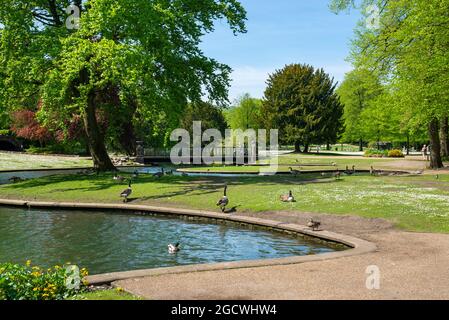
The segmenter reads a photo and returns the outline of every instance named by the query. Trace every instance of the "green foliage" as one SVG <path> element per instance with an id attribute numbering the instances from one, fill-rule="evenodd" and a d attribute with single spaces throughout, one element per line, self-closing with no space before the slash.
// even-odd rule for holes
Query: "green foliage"
<path id="1" fill-rule="evenodd" d="M 363 156 L 368 157 L 380 158 L 388 156 L 388 151 L 386 150 L 368 149 L 366 149 Z"/>
<path id="2" fill-rule="evenodd" d="M 26 265 L 21 265 L 8 263 L 0 264 L 0 300 L 61 300 L 83 291 L 86 283 L 81 283 L 80 289 L 69 289 L 66 283 L 71 275 L 67 272 L 65 266 L 56 266 L 46 270 L 36 266 L 31 266 L 31 262 L 27 261 Z M 82 269 L 79 276 L 83 277 L 87 275 L 87 270 Z"/>
<path id="3" fill-rule="evenodd" d="M 203 132 L 208 129 L 215 129 L 219 130 L 224 137 L 224 132 L 228 127 L 226 120 L 221 109 L 213 104 L 205 102 L 190 103 L 185 110 L 183 117 L 181 121 L 181 127 L 187 130 L 192 134 L 192 126 L 194 121 L 201 121 L 201 128 Z"/>
<path id="4" fill-rule="evenodd" d="M 388 155 L 386 155 L 390 158 L 403 158 L 405 157 L 402 151 L 397 149 L 393 149 L 393 150 L 388 151 Z"/>
<path id="5" fill-rule="evenodd" d="M 226 112 L 226 118 L 231 128 L 235 130 L 238 129 L 246 130 L 247 129 L 252 129 L 256 130 L 260 128 L 261 122 L 261 111 L 262 101 L 258 99 L 252 97 L 248 94 L 243 94 L 237 101 L 235 106 L 230 109 Z"/>
<path id="6" fill-rule="evenodd" d="M 65 24 L 66 14 L 64 8 L 70 4 L 68 0 L 32 1 L 4 0 L 0 12 L 1 37 L 0 42 L 0 82 L 0 105 L 4 104 L 9 110 L 24 109 L 35 111 L 38 101 L 43 102 L 39 114 L 39 120 L 49 128 L 66 128 L 66 122 L 74 116 L 80 116 L 91 121 L 84 123 L 94 160 L 106 166 L 108 161 L 104 146 L 106 139 L 117 140 L 132 122 L 149 122 L 155 125 L 163 112 L 169 124 L 177 122 L 187 101 L 200 101 L 204 96 L 220 105 L 226 104 L 231 71 L 230 67 L 204 55 L 199 47 L 204 35 L 214 31 L 214 24 L 219 20 L 226 21 L 235 34 L 246 32 L 245 26 L 246 12 L 237 0 L 204 0 L 200 1 L 182 0 L 173 1 L 157 0 L 113 0 L 77 1 L 82 7 L 79 30 L 67 30 Z M 105 117 L 108 129 L 98 132 L 95 115 Z"/>
<path id="7" fill-rule="evenodd" d="M 312 144 L 335 143 L 338 138 L 342 128 L 342 121 L 343 107 L 335 90 L 335 85 L 332 78 L 321 69 L 316 70 L 310 65 L 291 64 L 269 76 L 262 108 L 262 112 L 266 128 L 276 128 L 280 130 L 280 138 L 283 143 L 300 143 L 305 146 Z"/>

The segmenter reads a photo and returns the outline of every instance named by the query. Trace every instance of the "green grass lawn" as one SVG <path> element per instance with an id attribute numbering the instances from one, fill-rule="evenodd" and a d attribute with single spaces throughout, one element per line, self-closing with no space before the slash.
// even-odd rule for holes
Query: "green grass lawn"
<path id="1" fill-rule="evenodd" d="M 227 182 L 231 208 L 236 206 L 237 212 L 289 211 L 340 214 L 350 214 L 373 218 L 376 217 L 388 219 L 401 228 L 414 231 L 449 232 L 449 175 L 441 175 L 438 180 L 432 175 L 400 177 L 344 176 L 339 182 L 329 176 L 324 178 L 319 175 L 305 174 L 297 178 L 292 176 L 238 177 L 191 177 L 167 176 L 158 180 L 150 175 L 141 175 L 133 184 L 132 204 L 147 204 L 210 210 L 218 211 L 215 204 L 222 194 L 223 185 Z M 40 178 L 11 185 L 0 186 L 1 198 L 36 200 L 121 203 L 120 192 L 126 187 L 126 183 L 119 184 L 112 180 L 112 173 L 98 175 L 60 175 Z M 279 195 L 288 193 L 289 190 L 293 190 L 297 203 L 283 203 L 279 201 Z"/>
<path id="2" fill-rule="evenodd" d="M 40 155 L 36 155 L 21 153 L 12 153 L 0 152 L 0 170 L 34 169 L 68 168 L 75 167 L 92 167 L 93 165 L 91 160 L 85 158 L 79 157 L 50 156 Z"/>
<path id="3" fill-rule="evenodd" d="M 295 169 L 302 165 L 301 171 L 318 170 L 332 170 L 338 168 L 343 171 L 347 165 L 350 169 L 354 165 L 356 169 L 363 170 L 369 170 L 372 165 L 375 169 L 390 170 L 410 170 L 412 171 L 425 169 L 427 164 L 418 157 L 410 157 L 397 159 L 391 158 L 366 158 L 359 156 L 346 156 L 307 154 L 286 154 L 278 157 L 278 171 L 288 171 L 290 166 L 294 166 Z M 231 172 L 235 171 L 242 172 L 257 172 L 265 167 L 255 166 L 224 166 L 217 165 L 208 167 L 195 167 L 190 169 L 197 171 L 212 172 Z M 261 164 L 268 164 L 268 161 L 261 160 Z"/>
<path id="4" fill-rule="evenodd" d="M 141 300 L 140 298 L 118 289 L 111 289 L 109 290 L 102 290 L 96 291 L 80 294 L 70 298 L 69 300 Z"/>

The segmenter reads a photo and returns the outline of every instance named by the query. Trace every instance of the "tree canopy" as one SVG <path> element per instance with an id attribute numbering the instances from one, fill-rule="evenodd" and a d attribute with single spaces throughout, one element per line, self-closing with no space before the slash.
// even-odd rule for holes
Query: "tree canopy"
<path id="1" fill-rule="evenodd" d="M 374 70 L 381 75 L 383 83 L 390 87 L 394 103 L 390 106 L 404 117 L 398 120 L 403 123 L 410 122 L 404 127 L 413 128 L 419 126 L 427 127 L 428 135 L 432 148 L 431 167 L 437 168 L 442 166 L 439 137 L 438 132 L 441 122 L 445 122 L 448 116 L 449 90 L 449 53 L 447 49 L 449 42 L 449 17 L 446 12 L 449 5 L 449 0 L 366 0 L 357 2 L 352 0 L 333 0 L 330 7 L 337 11 L 346 10 L 359 5 L 364 16 L 357 29 L 353 45 L 351 58 L 356 68 L 362 67 L 370 70 Z M 376 4 L 378 8 L 377 24 L 373 26 L 366 22 L 373 17 L 368 8 Z M 447 136 L 447 132 L 441 132 L 443 136 Z"/>
<path id="2" fill-rule="evenodd" d="M 315 70 L 311 65 L 292 64 L 270 75 L 268 80 L 262 107 L 266 128 L 280 129 L 280 138 L 285 143 L 294 143 L 297 152 L 302 144 L 307 153 L 310 144 L 333 143 L 337 141 L 342 128 L 342 121 L 343 107 L 335 90 L 336 85 L 331 77 L 321 69 Z"/>
<path id="3" fill-rule="evenodd" d="M 247 93 L 236 100 L 235 106 L 232 106 L 226 113 L 226 117 L 229 124 L 231 128 L 235 130 L 238 129 L 246 130 L 247 129 L 254 129 L 256 130 L 260 128 L 261 120 L 261 109 L 262 101 L 259 99 L 253 98 Z"/>
<path id="4" fill-rule="evenodd" d="M 67 29 L 66 24 L 66 9 L 70 3 L 62 0 L 36 0 L 32 1 L 4 0 L 0 9 L 1 42 L 0 57 L 0 78 L 3 83 L 0 89 L 1 104 L 5 105 L 9 110 L 22 109 L 36 110 L 37 101 L 42 100 L 42 107 L 39 111 L 39 119 L 49 128 L 64 128 L 66 121 L 77 115 L 81 116 L 85 133 L 95 165 L 100 170 L 114 170 L 106 150 L 105 143 L 107 137 L 118 140 L 133 137 L 133 123 L 149 120 L 141 117 L 160 117 L 160 111 L 164 110 L 166 118 L 175 122 L 188 102 L 200 101 L 203 96 L 219 104 L 226 104 L 231 68 L 204 55 L 199 46 L 203 35 L 214 30 L 214 23 L 223 18 L 235 34 L 245 32 L 246 11 L 237 0 L 100 0 L 74 1 L 80 9 L 79 29 Z M 99 118 L 106 119 L 108 126 L 104 131 L 98 123 Z M 131 141 L 122 141 L 126 146 Z"/>

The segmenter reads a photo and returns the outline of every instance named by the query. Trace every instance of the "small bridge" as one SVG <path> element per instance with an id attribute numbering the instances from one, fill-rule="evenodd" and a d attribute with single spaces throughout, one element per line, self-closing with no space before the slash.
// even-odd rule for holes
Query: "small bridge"
<path id="1" fill-rule="evenodd" d="M 7 151 L 22 151 L 23 149 L 22 143 L 16 139 L 10 136 L 0 135 L 0 150 Z"/>

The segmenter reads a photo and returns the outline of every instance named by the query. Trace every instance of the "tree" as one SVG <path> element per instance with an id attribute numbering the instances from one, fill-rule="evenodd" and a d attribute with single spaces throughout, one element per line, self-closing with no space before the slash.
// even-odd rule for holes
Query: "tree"
<path id="1" fill-rule="evenodd" d="M 215 129 L 219 130 L 222 134 L 224 136 L 225 131 L 228 127 L 228 125 L 221 109 L 213 104 L 205 102 L 198 102 L 189 104 L 185 110 L 181 123 L 181 127 L 189 131 L 192 136 L 192 127 L 194 121 L 201 121 L 201 126 L 202 132 L 208 129 Z"/>
<path id="2" fill-rule="evenodd" d="M 38 141 L 41 146 L 45 143 L 50 141 L 54 138 L 51 132 L 46 128 L 41 126 L 37 120 L 35 112 L 27 110 L 17 111 L 12 114 L 13 120 L 11 130 L 17 137 L 26 139 L 32 141 Z"/>
<path id="3" fill-rule="evenodd" d="M 357 35 L 352 49 L 352 61 L 356 66 L 376 70 L 383 75 L 384 82 L 391 85 L 396 102 L 394 106 L 411 121 L 427 128 L 428 136 L 432 150 L 431 155 L 430 167 L 439 168 L 443 166 L 441 158 L 441 147 L 439 129 L 442 120 L 447 117 L 449 101 L 449 53 L 447 49 L 449 42 L 449 18 L 447 14 L 448 0 L 398 0 L 394 1 L 384 0 L 365 0 L 361 2 L 361 7 L 364 17 L 356 31 Z M 365 19 L 372 18 L 372 13 L 367 11 L 368 6 L 374 4 L 379 5 L 379 16 L 374 18 L 380 23 L 374 28 L 370 28 L 368 24 L 364 23 Z M 337 11 L 354 7 L 355 1 L 349 0 L 334 0 L 331 7 Z M 403 112 L 409 109 L 413 112 Z"/>
<path id="4" fill-rule="evenodd" d="M 321 69 L 316 70 L 310 65 L 292 64 L 270 75 L 268 80 L 262 107 L 266 128 L 280 129 L 280 137 L 283 143 L 295 143 L 295 151 L 300 152 L 300 145 L 304 146 L 304 152 L 308 152 L 310 144 L 335 143 L 341 133 L 343 108 L 335 91 L 335 85 L 332 79 Z"/>
<path id="5" fill-rule="evenodd" d="M 341 101 L 344 106 L 344 124 L 345 130 L 341 139 L 346 142 L 359 142 L 361 152 L 363 149 L 363 142 L 373 138 L 368 133 L 367 127 L 369 126 L 370 122 L 367 116 L 368 112 L 366 110 L 370 108 L 378 97 L 382 94 L 383 90 L 382 86 L 378 78 L 371 71 L 364 69 L 355 69 L 345 75 L 345 78 L 341 85 L 338 87 L 337 92 L 340 97 Z M 366 116 L 362 117 L 363 113 Z"/>
<path id="6" fill-rule="evenodd" d="M 66 17 L 65 8 L 71 3 L 61 0 L 39 0 L 29 1 L 5 0 L 0 11 L 1 41 L 0 60 L 5 62 L 0 68 L 3 81 L 0 94 L 8 103 L 10 108 L 35 106 L 38 100 L 42 98 L 43 106 L 38 115 L 45 125 L 58 125 L 63 128 L 66 120 L 78 115 L 82 117 L 85 134 L 95 166 L 100 170 L 115 170 L 107 152 L 105 142 L 108 137 L 126 138 L 133 123 L 148 119 L 135 119 L 136 115 L 148 115 L 148 110 L 163 110 L 171 118 L 180 114 L 187 101 L 197 102 L 205 95 L 218 104 L 226 103 L 231 71 L 229 67 L 205 56 L 199 47 L 203 35 L 213 31 L 215 21 L 225 18 L 234 34 L 245 32 L 246 12 L 237 0 L 178 0 L 174 1 L 156 0 L 101 0 L 75 1 L 81 12 L 78 30 L 67 30 L 65 23 Z M 98 114 L 103 114 L 108 120 L 109 128 L 104 133 L 97 121 Z"/>
<path id="7" fill-rule="evenodd" d="M 226 117 L 231 128 L 235 130 L 236 129 L 240 129 L 244 130 L 248 129 L 252 129 L 256 130 L 259 129 L 261 120 L 261 109 L 262 101 L 259 99 L 253 98 L 247 93 L 239 98 L 236 102 L 235 106 L 230 108 L 226 113 Z"/>

